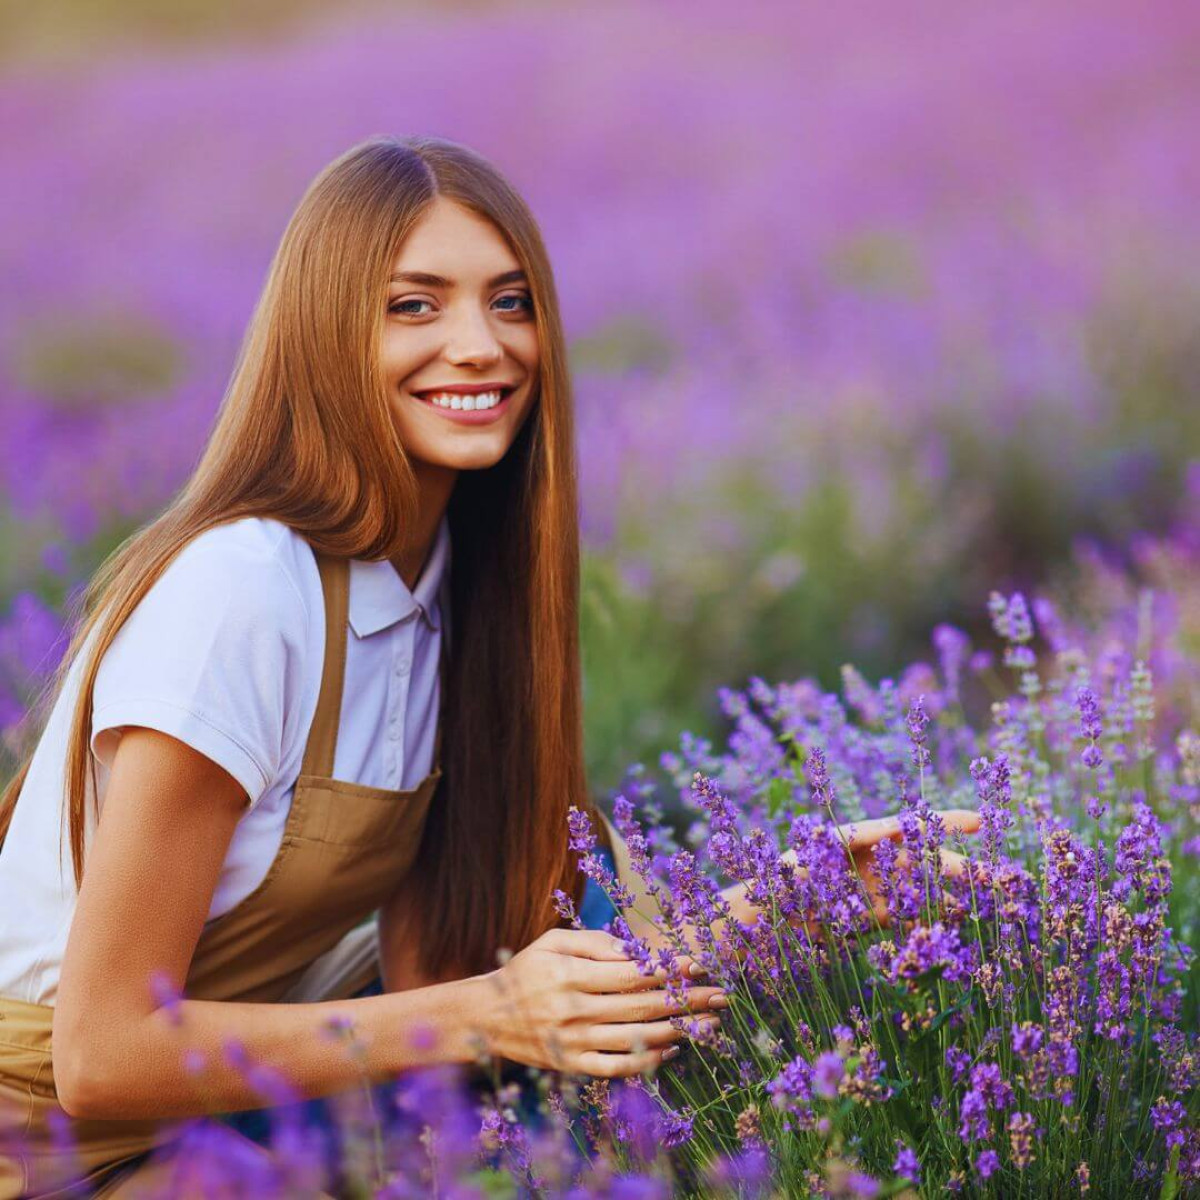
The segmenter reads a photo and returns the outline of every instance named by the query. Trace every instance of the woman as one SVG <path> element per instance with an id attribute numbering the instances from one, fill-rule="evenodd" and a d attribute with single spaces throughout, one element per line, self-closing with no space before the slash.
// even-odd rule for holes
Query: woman
<path id="1" fill-rule="evenodd" d="M 90 586 L 80 627 L 48 694 L 56 697 L 34 753 L 0 798 L 0 1091 L 27 1130 L 26 1145 L 0 1158 L 0 1196 L 51 1190 L 65 1169 L 53 1137 L 53 1113 L 69 1114 L 88 1183 L 116 1195 L 167 1119 L 257 1107 L 263 1100 L 221 1048 L 236 1039 L 250 1059 L 281 1069 L 303 1095 L 324 1096 L 355 1084 L 361 1067 L 318 1033 L 335 1017 L 355 1023 L 374 1082 L 423 1063 L 472 1061 L 482 1052 L 540 1067 L 617 1077 L 652 1069 L 678 1048 L 663 980 L 643 978 L 605 932 L 556 928 L 552 890 L 581 893 L 565 835 L 568 806 L 585 807 L 577 631 L 578 548 L 572 412 L 564 342 L 550 267 L 535 221 L 515 191 L 479 155 L 442 139 L 373 139 L 351 149 L 316 178 L 286 228 L 208 445 L 192 477 L 166 512 L 119 547 Z M 691 1009 L 707 1014 L 724 1003 L 716 988 L 691 987 Z M 360 994 L 378 975 L 383 994 Z M 499 948 L 518 951 L 497 968 Z"/>

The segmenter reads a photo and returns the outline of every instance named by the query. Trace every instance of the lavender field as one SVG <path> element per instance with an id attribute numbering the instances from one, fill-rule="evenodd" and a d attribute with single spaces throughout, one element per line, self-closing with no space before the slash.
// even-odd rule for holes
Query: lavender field
<path id="1" fill-rule="evenodd" d="M 197 460 L 280 231 L 311 176 L 344 148 L 374 133 L 435 133 L 468 143 L 495 161 L 531 201 L 555 263 L 576 386 L 582 492 L 586 733 L 592 788 L 613 799 L 648 880 L 677 899 L 656 954 L 689 951 L 681 926 L 720 918 L 716 884 L 745 883 L 770 914 L 738 957 L 713 944 L 699 948 L 735 1000 L 721 1036 L 693 1044 L 670 1071 L 634 1086 L 502 1095 L 480 1116 L 425 1078 L 397 1089 L 390 1158 L 364 1133 L 359 1195 L 505 1195 L 1158 1196 L 1200 1194 L 1200 987 L 1193 953 L 1200 930 L 1200 161 L 1200 7 L 1184 2 L 823 4 L 663 2 L 358 10 L 263 40 L 116 49 L 67 64 L 9 62 L 0 84 L 0 128 L 10 175 L 0 210 L 0 779 L 14 763 L 24 712 L 59 652 L 70 597 L 115 544 L 166 504 Z M 905 860 L 879 863 L 891 931 L 874 925 L 832 830 L 903 809 Z M 965 879 L 941 879 L 933 808 L 980 808 L 986 818 Z M 831 933 L 811 940 L 795 914 L 816 914 Z M 651 952 L 625 927 L 631 954 Z"/>
<path id="2" fill-rule="evenodd" d="M 577 387 L 588 591 L 591 766 L 603 783 L 684 721 L 717 728 L 697 697 L 750 670 L 814 673 L 832 684 L 843 661 L 894 670 L 939 619 L 973 620 L 990 586 L 1046 579 L 1077 535 L 1119 540 L 1165 523 L 1200 435 L 1197 274 L 1200 173 L 1191 135 L 1200 112 L 1200 21 L 1192 5 L 1016 4 L 997 14 L 927 3 L 896 12 L 881 3 L 842 13 L 764 3 L 534 8 L 432 17 L 368 15 L 278 44 L 116 55 L 66 67 L 11 66 L 0 95 L 11 186 L 5 191 L 0 376 L 0 611 L 28 592 L 56 607 L 113 542 L 165 503 L 197 457 L 278 233 L 307 180 L 330 157 L 369 132 L 424 130 L 455 136 L 492 156 L 527 193 L 544 226 L 562 291 Z M 2 705 L 9 723 L 23 702 L 22 680 L 6 679 Z"/>

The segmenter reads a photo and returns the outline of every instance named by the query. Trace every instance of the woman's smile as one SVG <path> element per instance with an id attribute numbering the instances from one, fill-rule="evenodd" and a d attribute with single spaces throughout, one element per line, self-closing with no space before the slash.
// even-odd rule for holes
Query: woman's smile
<path id="1" fill-rule="evenodd" d="M 516 389 L 504 385 L 487 391 L 461 392 L 457 390 L 413 392 L 412 396 L 421 404 L 434 409 L 442 416 L 462 424 L 487 424 L 497 420 L 509 409 L 509 402 Z"/>

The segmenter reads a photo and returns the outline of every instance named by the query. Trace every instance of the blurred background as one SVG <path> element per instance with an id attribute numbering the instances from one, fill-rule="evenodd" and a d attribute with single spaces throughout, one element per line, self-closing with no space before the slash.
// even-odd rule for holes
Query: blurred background
<path id="1" fill-rule="evenodd" d="M 1017 0 L 995 5 L 680 0 L 429 4 L 113 0 L 0 2 L 0 137 L 6 168 L 0 224 L 0 778 L 13 763 L 23 712 L 63 648 L 62 606 L 117 542 L 165 505 L 196 463 L 279 235 L 310 178 L 346 147 L 372 134 L 430 133 L 466 142 L 493 160 L 533 204 L 555 264 L 576 382 L 585 546 L 583 623 L 588 765 L 598 795 L 688 731 L 711 737 L 726 726 L 716 692 L 757 674 L 772 682 L 812 676 L 833 688 L 846 661 L 874 679 L 930 653 L 930 630 L 944 620 L 982 634 L 990 589 L 1070 585 L 1080 565 L 1173 527 L 1200 451 L 1200 7 L 1180 0 Z"/>

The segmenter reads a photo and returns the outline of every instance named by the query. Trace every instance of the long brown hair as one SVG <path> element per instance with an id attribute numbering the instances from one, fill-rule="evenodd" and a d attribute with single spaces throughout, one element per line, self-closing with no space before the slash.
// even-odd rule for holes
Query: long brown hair
<path id="1" fill-rule="evenodd" d="M 117 547 L 90 581 L 70 646 L 38 706 L 61 691 L 72 662 L 95 630 L 95 644 L 84 667 L 68 740 L 65 791 L 76 888 L 83 875 L 85 800 L 96 773 L 89 742 L 93 689 L 101 658 L 135 607 L 187 542 L 212 526 L 250 516 L 273 517 L 299 531 L 317 550 L 370 561 L 398 555 L 416 514 L 418 485 L 393 422 L 378 363 L 389 270 L 410 230 L 438 195 L 453 199 L 491 220 L 507 239 L 529 280 L 539 337 L 540 369 L 533 409 L 506 456 L 490 469 L 460 472 L 447 510 L 452 542 L 450 659 L 445 714 L 443 774 L 410 884 L 425 918 L 414 924 L 419 965 L 430 978 L 491 969 L 498 948 L 519 949 L 556 923 L 550 896 L 555 887 L 579 896 L 578 878 L 565 836 L 568 805 L 588 806 L 584 768 L 578 630 L 579 555 L 573 405 L 556 289 L 539 228 L 522 198 L 489 162 L 465 146 L 441 139 L 374 137 L 350 149 L 322 171 L 305 193 L 283 234 L 203 455 L 194 473 L 164 512 Z M 0 796 L 0 843 L 6 834 L 32 754 Z"/>

